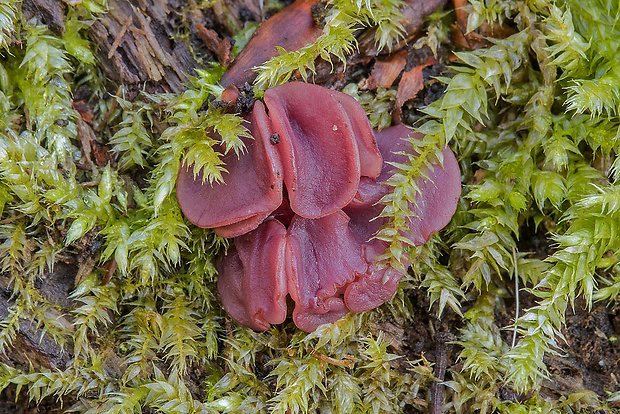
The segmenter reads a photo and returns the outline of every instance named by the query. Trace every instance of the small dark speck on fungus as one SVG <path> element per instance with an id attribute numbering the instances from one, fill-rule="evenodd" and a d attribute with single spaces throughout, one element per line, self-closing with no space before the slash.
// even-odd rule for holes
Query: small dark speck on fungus
<path id="1" fill-rule="evenodd" d="M 223 157 L 227 171 L 221 184 L 204 183 L 185 164 L 180 168 L 177 186 L 177 198 L 186 217 L 197 226 L 214 229 L 222 237 L 234 237 L 234 244 L 217 263 L 220 299 L 230 316 L 238 322 L 255 330 L 267 330 L 273 324 L 283 323 L 287 315 L 286 298 L 289 294 L 294 301 L 293 320 L 300 329 L 310 332 L 322 324 L 334 322 L 348 313 L 369 310 L 389 301 L 404 273 L 394 268 L 375 266 L 375 258 L 387 252 L 388 244 L 372 237 L 389 219 L 379 216 L 383 208 L 379 202 L 391 189 L 383 183 L 393 174 L 393 164 L 405 162 L 411 146 L 404 138 L 422 136 L 401 125 L 374 133 L 362 107 L 348 95 L 308 83 L 292 82 L 267 90 L 264 95 L 265 105 L 258 100 L 245 121 L 254 139 L 247 152 L 238 157 L 231 152 Z M 445 147 L 442 164 L 428 169 L 427 178 L 418 183 L 420 190 L 406 236 L 420 246 L 449 222 L 455 211 L 460 192 L 460 171 L 453 153 Z"/>

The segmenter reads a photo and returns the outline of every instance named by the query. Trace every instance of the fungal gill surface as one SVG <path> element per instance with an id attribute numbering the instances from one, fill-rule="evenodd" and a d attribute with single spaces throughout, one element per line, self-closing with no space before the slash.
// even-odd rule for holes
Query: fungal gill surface
<path id="1" fill-rule="evenodd" d="M 253 138 L 245 141 L 247 151 L 239 156 L 228 154 L 224 156 L 227 171 L 223 176 L 223 183 L 204 183 L 201 176 L 194 177 L 191 166 L 181 166 L 177 183 L 177 196 L 183 212 L 191 222 L 200 227 L 212 228 L 222 237 L 234 237 L 234 245 L 218 262 L 218 289 L 222 303 L 231 317 L 241 324 L 256 330 L 263 330 L 286 320 L 286 295 L 294 300 L 293 320 L 300 329 L 310 332 L 322 324 L 334 322 L 348 313 L 370 310 L 388 301 L 395 292 L 403 273 L 389 266 L 376 266 L 375 259 L 386 252 L 388 243 L 372 237 L 389 219 L 379 216 L 384 206 L 379 201 L 392 190 L 385 183 L 393 173 L 393 164 L 408 161 L 413 146 L 405 139 L 417 137 L 413 131 L 401 125 L 374 133 L 360 104 L 347 95 L 308 83 L 292 82 L 265 91 L 264 104 L 257 101 L 246 121 Z M 419 246 L 449 222 L 455 211 L 460 192 L 460 173 L 456 159 L 449 148 L 444 148 L 442 164 L 430 165 L 424 179 L 417 183 L 419 190 L 406 236 Z"/>

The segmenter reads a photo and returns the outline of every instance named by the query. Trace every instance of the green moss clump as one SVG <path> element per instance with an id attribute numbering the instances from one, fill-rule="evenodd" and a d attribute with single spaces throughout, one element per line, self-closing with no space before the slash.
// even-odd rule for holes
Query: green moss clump
<path id="1" fill-rule="evenodd" d="M 561 352 L 565 314 L 579 297 L 588 305 L 616 300 L 620 292 L 620 177 L 618 101 L 620 80 L 618 4 L 610 1 L 561 0 L 552 5 L 536 0 L 470 0 L 468 30 L 491 24 L 511 24 L 515 33 L 482 49 L 457 53 L 448 73 L 437 79 L 445 84 L 445 95 L 422 110 L 425 117 L 417 126 L 425 139 L 410 141 L 416 153 L 388 180 L 394 191 L 382 200 L 389 223 L 376 235 L 392 245 L 382 260 L 404 270 L 403 257 L 416 258 L 394 299 L 378 310 L 350 316 L 310 334 L 300 333 L 291 322 L 259 334 L 233 324 L 216 299 L 214 259 L 228 247 L 228 241 L 186 222 L 173 195 L 178 167 L 186 161 L 208 181 L 220 181 L 225 164 L 205 130 L 217 130 L 226 151 L 243 152 L 241 137 L 248 133 L 239 117 L 209 104 L 223 90 L 217 83 L 224 69 L 216 64 L 198 71 L 180 95 L 140 93 L 130 102 L 125 84 L 108 96 L 87 33 L 88 25 L 107 5 L 93 0 L 67 6 L 66 32 L 60 38 L 36 21 L 23 22 L 18 1 L 0 0 L 0 273 L 8 307 L 0 315 L 0 390 L 11 386 L 37 403 L 48 397 L 72 402 L 71 411 L 89 413 L 137 413 L 146 410 L 169 413 L 219 412 L 334 413 L 402 412 L 407 407 L 428 410 L 435 369 L 424 354 L 407 355 L 388 327 L 418 324 L 409 298 L 414 288 L 426 292 L 433 316 L 455 318 L 460 324 L 453 346 L 459 356 L 445 377 L 444 407 L 451 412 L 561 412 L 602 408 L 607 401 L 587 390 L 565 395 L 554 402 L 539 393 L 547 371 L 544 356 Z M 401 1 L 383 0 L 347 1 L 329 0 L 323 36 L 299 51 L 285 52 L 261 66 L 255 91 L 286 82 L 298 70 L 304 78 L 314 70 L 315 58 L 343 60 L 355 51 L 357 29 L 374 26 L 376 45 L 386 53 L 403 36 Z M 407 206 L 429 162 L 439 159 L 446 144 L 457 153 L 463 174 L 464 194 L 451 224 L 424 246 L 416 247 L 400 234 L 412 212 Z M 32 333 L 55 346 L 64 358 L 57 366 L 8 362 L 20 336 Z M 79 268 L 70 308 L 45 295 L 38 285 L 63 261 Z M 361 102 L 376 128 L 388 127 L 395 91 L 362 92 L 352 84 L 345 90 Z M 519 311 L 515 325 L 501 324 L 496 315 L 525 289 L 535 296 L 535 305 Z M 72 96 L 80 85 L 98 98 L 91 128 L 74 108 Z M 434 15 L 427 35 L 418 44 L 436 45 L 447 42 L 449 12 Z M 89 130 L 97 140 L 107 145 L 114 161 L 101 166 L 87 156 L 82 143 Z M 533 254 L 522 247 L 532 228 L 554 249 Z M 244 40 L 254 27 L 250 25 L 236 36 Z"/>

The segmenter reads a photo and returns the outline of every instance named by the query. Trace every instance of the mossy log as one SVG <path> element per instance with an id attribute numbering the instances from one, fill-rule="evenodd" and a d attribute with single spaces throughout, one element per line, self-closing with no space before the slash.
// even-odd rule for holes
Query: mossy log
<path id="1" fill-rule="evenodd" d="M 260 0 L 218 1 L 212 8 L 200 9 L 193 0 L 187 3 L 176 0 L 108 0 L 109 12 L 99 16 L 89 29 L 91 39 L 95 44 L 102 70 L 109 83 L 110 90 L 115 91 L 118 84 L 141 86 L 147 85 L 154 90 L 178 93 L 182 91 L 189 75 L 202 65 L 197 61 L 208 62 L 217 60 L 216 52 L 211 51 L 200 36 L 200 31 L 213 30 L 222 42 L 249 20 L 258 21 L 269 17 L 269 11 L 262 10 Z M 70 344 L 62 349 L 57 343 L 38 331 L 36 327 L 22 321 L 18 330 L 15 349 L 5 362 L 16 366 L 32 363 L 34 367 L 63 368 L 72 357 Z M 85 257 L 85 252 L 66 261 L 71 264 L 57 263 L 53 271 L 37 283 L 42 295 L 56 306 L 57 315 L 48 315 L 64 325 L 71 326 L 72 322 L 66 315 L 75 304 L 67 297 L 75 286 L 76 277 L 87 264 L 90 269 L 98 262 L 97 249 L 93 249 L 92 257 Z M 341 85 L 353 67 L 367 64 L 377 57 L 373 30 L 369 29 L 359 34 L 359 52 L 350 57 L 346 72 L 332 67 L 326 62 L 320 62 L 317 68 L 316 82 L 337 87 Z M 60 35 L 64 32 L 66 8 L 64 2 L 53 0 L 25 0 L 22 11 L 27 19 L 36 19 L 48 25 L 52 31 Z M 404 48 L 419 32 L 426 17 L 445 4 L 448 0 L 411 0 L 403 12 L 407 19 L 405 37 L 391 52 Z M 12 303 L 8 277 L 0 277 L 0 316 L 5 317 Z M 192 36 L 179 37 L 179 26 L 188 25 Z"/>
<path id="2" fill-rule="evenodd" d="M 195 71 L 211 62 L 223 60 L 219 42 L 228 48 L 232 47 L 231 36 L 242 28 L 246 21 L 260 22 L 269 18 L 271 11 L 263 9 L 261 0 L 229 0 L 217 1 L 210 8 L 201 8 L 193 1 L 185 2 L 178 0 L 108 0 L 108 12 L 97 16 L 88 29 L 108 91 L 114 95 L 119 85 L 156 92 L 182 93 L 189 78 Z M 69 312 L 80 305 L 69 296 L 83 277 L 98 266 L 101 242 L 97 237 L 85 238 L 92 245 L 70 250 L 54 266 L 53 270 L 34 283 L 39 293 L 50 305 L 44 317 L 72 331 L 75 326 Z M 63 347 L 33 323 L 21 319 L 16 330 L 12 350 L 1 357 L 1 361 L 12 367 L 59 370 L 64 370 L 72 361 L 74 345 L 68 337 Z M 346 69 L 321 61 L 317 66 L 315 82 L 340 89 L 353 72 L 353 68 L 367 65 L 379 55 L 375 45 L 373 29 L 368 29 L 358 33 L 358 52 L 350 56 Z M 54 34 L 61 36 L 65 33 L 67 5 L 59 0 L 25 0 L 21 6 L 25 20 L 33 19 L 48 26 Z M 408 18 L 404 26 L 405 35 L 400 43 L 392 47 L 392 52 L 408 47 L 409 41 L 418 35 L 427 16 L 446 4 L 448 0 L 410 0 L 403 14 Z M 0 318 L 7 318 L 14 303 L 13 288 L 8 275 L 0 275 Z M 103 349 L 106 356 L 106 369 L 114 371 L 114 377 L 122 376 L 122 361 L 112 349 Z"/>

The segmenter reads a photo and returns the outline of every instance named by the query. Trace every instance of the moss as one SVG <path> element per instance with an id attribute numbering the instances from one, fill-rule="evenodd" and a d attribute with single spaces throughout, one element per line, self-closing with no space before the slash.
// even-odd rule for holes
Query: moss
<path id="1" fill-rule="evenodd" d="M 181 95 L 139 93 L 130 101 L 123 86 L 107 95 L 85 29 L 106 7 L 96 0 L 68 6 L 66 32 L 59 38 L 40 23 L 22 21 L 18 3 L 0 0 L 0 270 L 6 311 L 0 313 L 0 351 L 5 362 L 27 330 L 58 345 L 68 360 L 60 367 L 0 362 L 0 389 L 11 385 L 37 403 L 47 397 L 74 401 L 74 412 L 132 413 L 147 409 L 162 412 L 400 412 L 411 407 L 427 411 L 434 370 L 421 350 L 406 352 L 385 326 L 416 324 L 410 300 L 411 288 L 422 288 L 428 296 L 434 318 L 450 315 L 460 321 L 453 349 L 459 352 L 445 379 L 444 406 L 454 412 L 558 412 L 606 407 L 604 398 L 587 391 L 567 392 L 554 401 L 539 393 L 547 371 L 545 355 L 561 353 L 565 313 L 580 296 L 587 302 L 616 300 L 620 291 L 620 219 L 618 90 L 620 73 L 617 58 L 618 6 L 614 2 L 565 0 L 550 5 L 534 0 L 506 1 L 470 0 L 469 31 L 485 23 L 510 24 L 516 32 L 484 49 L 459 53 L 448 74 L 437 79 L 447 85 L 444 96 L 422 110 L 426 118 L 417 126 L 426 138 L 410 142 L 418 155 L 409 159 L 388 182 L 395 190 L 383 199 L 390 222 L 377 236 L 392 243 L 384 260 L 398 267 L 408 255 L 416 258 L 394 299 L 378 310 L 348 317 L 311 334 L 301 333 L 290 323 L 259 334 L 237 326 L 226 316 L 216 298 L 214 259 L 228 247 L 228 241 L 185 222 L 173 193 L 179 165 L 187 161 L 209 181 L 221 181 L 223 151 L 243 152 L 241 118 L 209 104 L 223 90 L 217 83 L 224 69 L 216 64 L 198 72 Z M 374 25 L 377 45 L 387 51 L 401 36 L 399 1 L 383 0 L 348 2 L 328 1 L 324 35 L 298 52 L 285 52 L 261 66 L 256 91 L 287 81 L 297 69 L 304 76 L 313 71 L 316 57 L 343 60 L 355 51 L 357 28 Z M 463 197 L 451 225 L 425 245 L 417 248 L 399 233 L 412 213 L 405 201 L 417 191 L 416 180 L 447 143 L 457 152 L 463 173 Z M 98 141 L 110 149 L 110 162 L 87 161 L 79 125 L 83 120 L 71 101 L 79 86 L 98 97 L 92 126 Z M 72 293 L 70 310 L 44 295 L 37 285 L 59 261 L 74 262 L 82 276 Z M 361 92 L 352 84 L 346 90 L 361 101 L 375 127 L 387 127 L 395 91 Z M 418 46 L 446 44 L 449 13 L 438 13 Z M 512 327 L 497 318 L 512 300 L 526 289 L 534 297 Z M 530 253 L 525 240 L 534 226 L 554 250 Z M 206 129 L 218 131 L 223 145 L 205 136 Z M 236 38 L 245 40 L 253 27 L 249 25 Z"/>
<path id="2" fill-rule="evenodd" d="M 314 42 L 296 51 L 287 51 L 280 48 L 280 54 L 259 67 L 258 76 L 255 82 L 255 88 L 259 91 L 281 84 L 289 80 L 297 70 L 305 81 L 309 72 L 315 73 L 315 60 L 319 57 L 329 62 L 335 57 L 346 64 L 346 55 L 354 51 L 357 43 L 354 33 L 356 25 L 376 26 L 375 39 L 378 49 L 391 48 L 392 44 L 403 36 L 402 15 L 399 9 L 404 3 L 400 0 L 371 0 L 360 1 L 355 4 L 349 1 L 331 0 L 327 2 L 330 7 L 324 19 L 323 34 Z"/>

